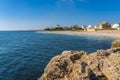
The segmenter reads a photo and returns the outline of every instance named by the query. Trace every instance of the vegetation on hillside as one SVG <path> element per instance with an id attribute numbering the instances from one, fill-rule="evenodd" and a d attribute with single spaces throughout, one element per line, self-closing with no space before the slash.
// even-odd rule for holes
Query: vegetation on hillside
<path id="1" fill-rule="evenodd" d="M 44 30 L 53 31 L 57 31 L 70 30 L 74 30 L 72 31 L 77 30 L 85 30 L 80 26 L 76 25 L 66 26 L 62 26 L 58 24 L 58 25 L 55 26 L 50 28 L 45 28 Z"/>

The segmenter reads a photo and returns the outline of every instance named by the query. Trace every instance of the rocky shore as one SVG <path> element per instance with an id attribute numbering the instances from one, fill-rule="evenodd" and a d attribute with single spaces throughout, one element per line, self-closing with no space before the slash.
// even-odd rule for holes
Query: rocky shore
<path id="1" fill-rule="evenodd" d="M 92 53 L 88 53 L 84 51 L 65 51 L 61 53 L 63 54 L 53 57 L 49 63 L 46 67 L 43 74 L 39 80 L 120 80 L 120 40 L 115 40 L 112 44 L 112 45 L 111 49 L 103 50 L 97 50 L 97 51 Z"/>

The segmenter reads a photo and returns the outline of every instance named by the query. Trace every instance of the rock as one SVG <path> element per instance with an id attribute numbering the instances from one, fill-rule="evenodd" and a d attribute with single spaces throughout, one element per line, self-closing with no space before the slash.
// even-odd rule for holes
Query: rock
<path id="1" fill-rule="evenodd" d="M 112 42 L 112 47 L 110 48 L 120 48 L 120 39 L 116 40 Z"/>
<path id="2" fill-rule="evenodd" d="M 39 80 L 120 80 L 120 48 L 116 47 L 113 48 L 105 50 L 96 50 L 98 51 L 90 54 L 86 54 L 88 53 L 84 51 L 65 51 L 60 55 L 53 57 L 49 63 L 46 67 L 43 74 Z"/>
<path id="3" fill-rule="evenodd" d="M 109 56 L 110 54 L 110 52 L 105 50 L 97 50 L 97 55 L 100 56 Z"/>
<path id="4" fill-rule="evenodd" d="M 113 54 L 108 58 L 107 58 L 103 61 L 103 65 L 101 71 L 102 69 L 103 74 L 107 77 L 108 80 L 120 80 L 120 56 L 118 56 L 114 57 Z M 116 55 L 115 53 L 114 55 Z M 113 60 L 113 58 L 114 58 L 114 59 Z M 115 60 L 115 58 L 116 58 L 116 59 Z M 117 61 L 117 59 L 118 59 L 118 60 Z"/>
<path id="5" fill-rule="evenodd" d="M 83 55 L 86 55 L 86 53 L 82 51 L 64 51 L 61 55 L 54 57 L 53 57 L 45 69 L 45 73 L 42 75 L 43 77 L 42 76 L 40 80 L 59 80 L 65 78 L 65 76 L 70 76 L 67 74 L 70 74 L 72 70 L 72 68 L 76 60 L 80 59 Z"/>

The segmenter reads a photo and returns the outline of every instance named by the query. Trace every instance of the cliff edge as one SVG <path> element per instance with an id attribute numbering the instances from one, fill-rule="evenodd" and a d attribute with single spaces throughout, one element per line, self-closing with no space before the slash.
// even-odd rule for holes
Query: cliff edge
<path id="1" fill-rule="evenodd" d="M 96 50 L 98 51 L 93 53 L 88 54 L 87 52 L 83 51 L 65 51 L 61 53 L 63 54 L 53 57 L 49 63 L 46 67 L 43 74 L 39 80 L 120 80 L 120 45 L 117 44 L 120 44 L 120 40 L 116 40 L 112 43 L 112 47 L 111 49 L 103 50 Z"/>

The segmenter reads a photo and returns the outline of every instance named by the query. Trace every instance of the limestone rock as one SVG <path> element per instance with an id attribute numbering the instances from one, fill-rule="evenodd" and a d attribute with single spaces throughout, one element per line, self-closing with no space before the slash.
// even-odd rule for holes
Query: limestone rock
<path id="1" fill-rule="evenodd" d="M 120 39 L 113 41 L 112 44 L 112 48 L 120 48 Z"/>
<path id="2" fill-rule="evenodd" d="M 42 76 L 44 77 L 41 77 L 41 80 L 59 80 L 64 78 L 64 80 L 67 76 L 69 79 L 69 74 L 71 74 L 71 73 L 73 69 L 72 69 L 74 64 L 76 60 L 78 60 L 84 55 L 85 55 L 87 54 L 83 51 L 64 51 L 61 55 L 54 57 L 53 57 L 45 69 L 45 71 L 43 75 Z"/>

